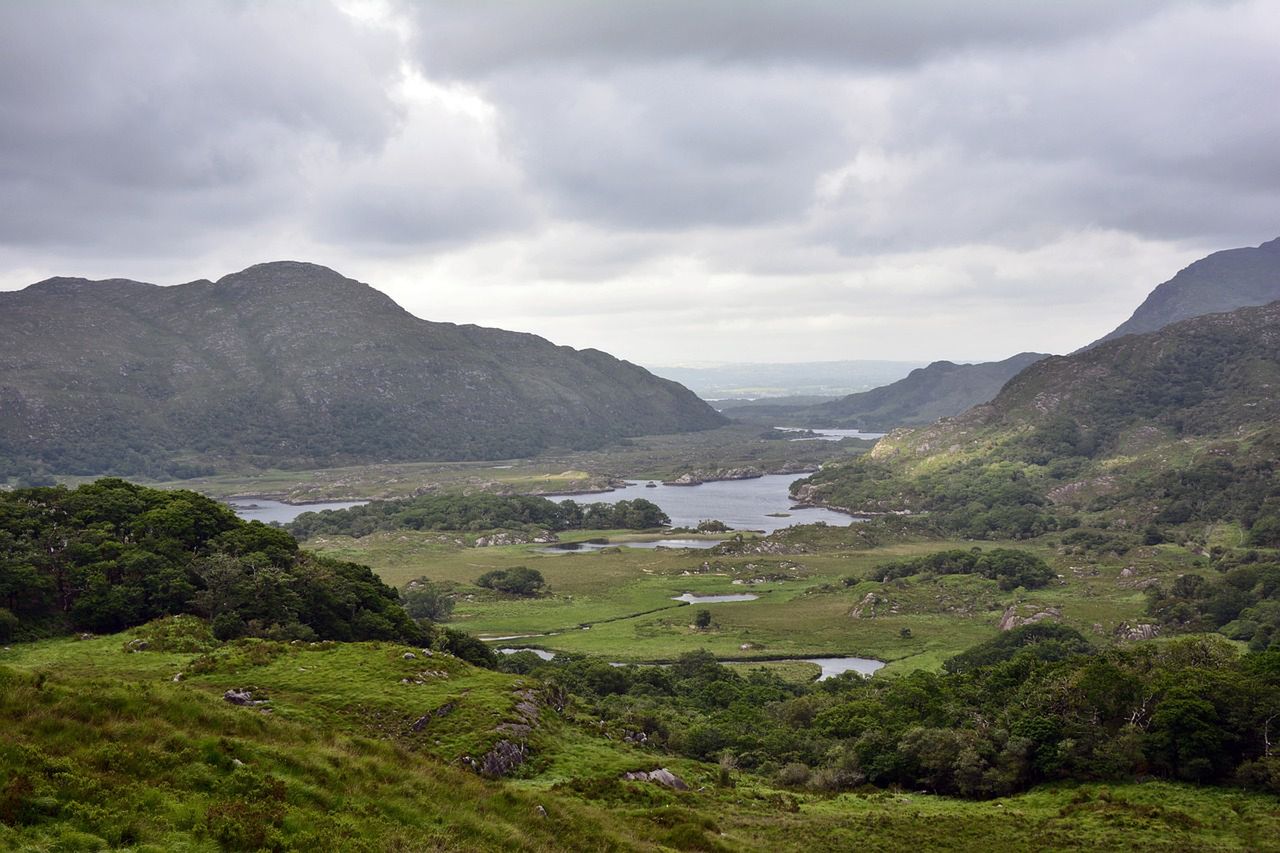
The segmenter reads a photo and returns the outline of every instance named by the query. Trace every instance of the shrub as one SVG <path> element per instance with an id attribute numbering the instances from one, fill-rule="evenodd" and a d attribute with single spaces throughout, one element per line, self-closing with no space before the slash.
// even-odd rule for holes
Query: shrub
<path id="1" fill-rule="evenodd" d="M 545 587 L 545 580 L 539 571 L 522 566 L 507 569 L 496 569 L 485 573 L 476 580 L 476 585 L 512 595 L 531 596 L 536 594 Z"/>

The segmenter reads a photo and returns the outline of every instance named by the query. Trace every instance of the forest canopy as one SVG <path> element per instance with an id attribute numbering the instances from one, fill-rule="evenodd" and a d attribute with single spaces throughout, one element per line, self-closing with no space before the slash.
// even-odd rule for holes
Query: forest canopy
<path id="1" fill-rule="evenodd" d="M 378 501 L 347 509 L 302 513 L 287 528 L 300 539 L 321 535 L 346 535 L 358 538 L 380 531 L 404 530 L 435 531 L 473 531 L 531 528 L 548 531 L 625 529 L 640 530 L 668 526 L 671 520 L 656 504 L 644 499 L 581 505 L 572 500 L 557 502 L 534 496 L 504 496 L 489 494 L 459 495 L 452 494 L 423 496 L 398 500 Z"/>
<path id="2" fill-rule="evenodd" d="M 193 614 L 208 618 L 220 639 L 249 635 L 294 639 L 318 638 L 344 640 L 417 638 L 421 631 L 400 606 L 398 595 L 365 566 L 303 552 L 289 532 L 240 519 L 221 503 L 190 491 L 159 491 L 108 477 L 72 490 L 61 487 L 40 487 L 0 493 L 0 630 L 1 638 L 46 636 L 71 630 L 114 632 L 168 615 Z"/>

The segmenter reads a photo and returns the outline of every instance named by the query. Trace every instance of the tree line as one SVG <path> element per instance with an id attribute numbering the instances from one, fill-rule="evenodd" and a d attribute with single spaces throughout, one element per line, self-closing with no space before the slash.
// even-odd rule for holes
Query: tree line
<path id="1" fill-rule="evenodd" d="M 477 494 L 429 495 L 396 500 L 378 501 L 346 509 L 302 513 L 287 528 L 301 540 L 317 535 L 345 535 L 359 538 L 380 531 L 412 530 L 427 531 L 482 531 L 498 529 L 535 529 L 547 531 L 586 529 L 648 529 L 668 526 L 671 520 L 656 504 L 644 499 L 623 500 L 612 504 L 601 502 L 581 505 L 572 500 L 555 501 L 535 496 L 505 496 L 481 493 Z"/>

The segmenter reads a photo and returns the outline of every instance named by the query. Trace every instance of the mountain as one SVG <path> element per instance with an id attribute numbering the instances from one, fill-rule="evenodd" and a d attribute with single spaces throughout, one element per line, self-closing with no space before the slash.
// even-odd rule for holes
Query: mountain
<path id="1" fill-rule="evenodd" d="M 906 377 L 894 383 L 813 407 L 803 417 L 815 424 L 849 427 L 874 432 L 891 430 L 898 427 L 931 423 L 939 418 L 955 415 L 975 405 L 991 400 L 1007 382 L 1028 366 L 1046 357 L 1039 353 L 1021 353 L 1002 361 L 972 364 L 958 364 L 948 361 L 939 361 L 913 371 Z"/>
<path id="2" fill-rule="evenodd" d="M 257 265 L 218 280 L 163 287 L 126 280 L 50 279 L 0 297 L 0 462 L 15 473 L 34 468 L 74 474 L 111 473 L 179 476 L 230 462 L 265 467 L 347 464 L 386 460 L 490 459 L 529 455 L 549 447 L 594 447 L 622 437 L 707 429 L 723 424 L 723 418 L 684 387 L 599 351 L 556 346 L 534 335 L 417 319 L 374 288 L 315 264 L 280 262 Z"/>
<path id="3" fill-rule="evenodd" d="M 865 459 L 827 467 L 796 487 L 797 496 L 810 502 L 871 511 L 928 511 L 940 527 L 974 536 L 1030 536 L 1052 529 L 1073 512 L 1121 529 L 1140 524 L 1230 520 L 1249 530 L 1280 516 L 1280 301 L 1187 320 L 1148 334 L 1125 336 L 1073 355 L 1040 359 L 1009 382 L 992 402 L 927 427 L 898 431 L 883 439 Z"/>
<path id="4" fill-rule="evenodd" d="M 1207 314 L 1226 312 L 1242 307 L 1264 305 L 1280 298 L 1280 237 L 1258 246 L 1219 251 L 1193 263 L 1154 290 L 1127 321 L 1090 346 L 1126 335 L 1150 332 L 1179 321 Z"/>

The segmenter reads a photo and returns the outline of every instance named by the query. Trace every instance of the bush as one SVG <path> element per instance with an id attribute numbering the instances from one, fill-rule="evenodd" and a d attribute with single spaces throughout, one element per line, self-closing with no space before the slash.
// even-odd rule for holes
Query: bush
<path id="1" fill-rule="evenodd" d="M 8 642 L 16 636 L 20 626 L 19 620 L 8 609 L 0 608 L 0 642 Z"/>
<path id="2" fill-rule="evenodd" d="M 492 570 L 481 575 L 475 582 L 477 586 L 517 596 L 533 596 L 545 587 L 545 580 L 539 571 L 522 566 L 512 568 Z"/>
<path id="3" fill-rule="evenodd" d="M 454 600 L 447 585 L 434 583 L 423 576 L 409 582 L 402 590 L 400 596 L 406 612 L 411 618 L 421 621 L 440 622 L 447 621 L 451 616 L 454 606 Z"/>

